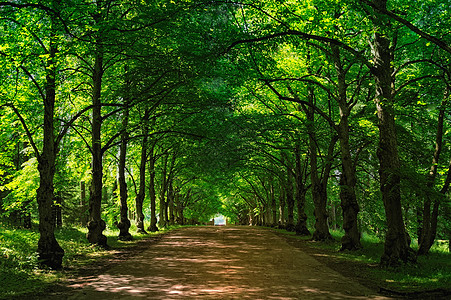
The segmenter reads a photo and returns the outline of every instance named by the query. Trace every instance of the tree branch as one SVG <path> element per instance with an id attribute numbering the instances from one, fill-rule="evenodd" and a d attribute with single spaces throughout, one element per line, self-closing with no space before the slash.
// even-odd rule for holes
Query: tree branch
<path id="1" fill-rule="evenodd" d="M 433 43 L 443 50 L 451 54 L 451 47 L 443 41 L 423 31 L 416 26 L 392 12 L 382 7 L 376 5 L 372 2 L 368 0 L 360 0 L 361 2 L 366 4 L 381 13 L 388 16 L 398 22 L 404 25 L 417 34 L 429 41 Z"/>
<path id="2" fill-rule="evenodd" d="M 34 151 L 37 158 L 40 159 L 40 155 L 41 156 L 36 144 L 35 143 L 32 134 L 29 129 L 24 119 L 17 108 L 12 104 L 10 103 L 6 104 L 4 104 L 0 106 L 0 108 L 5 107 L 10 107 L 14 112 L 19 119 L 25 131 L 29 141 Z"/>
<path id="3" fill-rule="evenodd" d="M 276 33 L 268 35 L 261 37 L 249 39 L 235 41 L 227 48 L 226 52 L 228 52 L 237 45 L 247 43 L 252 43 L 261 41 L 265 41 L 281 37 L 288 36 L 298 36 L 306 40 L 314 40 L 332 44 L 340 47 L 344 49 L 352 54 L 371 70 L 373 71 L 374 68 L 362 54 L 362 53 L 358 51 L 346 44 L 338 40 L 326 37 L 315 35 L 310 34 L 303 32 L 295 30 L 288 30 L 288 31 Z"/>

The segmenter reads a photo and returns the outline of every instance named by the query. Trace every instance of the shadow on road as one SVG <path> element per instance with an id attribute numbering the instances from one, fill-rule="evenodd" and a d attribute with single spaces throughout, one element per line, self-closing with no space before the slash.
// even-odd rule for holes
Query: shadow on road
<path id="1" fill-rule="evenodd" d="M 115 266 L 100 276 L 81 277 L 70 283 L 71 292 L 58 295 L 59 299 L 121 299 L 134 298 L 157 299 L 388 299 L 326 267 L 310 256 L 286 243 L 284 239 L 265 229 L 252 227 L 210 227 L 184 228 L 167 235 L 147 250 L 128 260 Z"/>

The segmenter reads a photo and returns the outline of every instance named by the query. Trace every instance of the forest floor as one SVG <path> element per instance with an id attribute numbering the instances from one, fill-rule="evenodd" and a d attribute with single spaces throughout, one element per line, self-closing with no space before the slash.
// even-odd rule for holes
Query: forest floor
<path id="1" fill-rule="evenodd" d="M 45 294 L 26 298 L 45 299 L 129 299 L 133 298 L 154 299 L 391 299 L 378 293 L 376 286 L 356 277 L 359 273 L 355 271 L 358 266 L 348 264 L 340 266 L 332 259 L 313 250 L 269 229 L 254 227 L 207 227 L 187 227 L 172 231 L 154 240 L 140 242 L 134 247 L 122 252 L 118 252 L 114 259 L 106 260 L 79 270 L 68 270 L 70 276 L 63 284 L 50 290 Z M 347 269 L 344 273 L 332 269 L 342 270 Z"/>

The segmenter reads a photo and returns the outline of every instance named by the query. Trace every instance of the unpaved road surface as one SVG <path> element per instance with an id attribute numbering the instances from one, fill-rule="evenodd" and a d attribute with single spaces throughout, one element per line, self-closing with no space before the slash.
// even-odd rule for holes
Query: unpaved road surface
<path id="1" fill-rule="evenodd" d="M 177 230 L 164 236 L 161 240 L 144 251 L 129 259 L 114 266 L 101 275 L 85 278 L 79 278 L 70 283 L 71 290 L 59 295 L 59 299 L 69 299 L 73 300 L 86 299 L 212 299 L 387 299 L 373 291 L 339 274 L 298 249 L 290 245 L 282 238 L 267 229 L 252 227 L 192 227 Z"/>

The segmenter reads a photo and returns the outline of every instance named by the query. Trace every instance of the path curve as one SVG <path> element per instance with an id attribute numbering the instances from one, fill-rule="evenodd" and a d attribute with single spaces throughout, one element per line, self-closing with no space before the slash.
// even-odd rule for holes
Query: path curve
<path id="1" fill-rule="evenodd" d="M 216 299 L 388 299 L 349 279 L 332 270 L 305 253 L 289 244 L 270 230 L 256 227 L 190 227 L 180 229 L 166 235 L 157 243 L 152 245 L 148 249 L 124 262 L 114 266 L 103 274 L 92 278 L 83 278 L 72 284 L 73 292 L 65 298 L 75 300 L 83 299 Z"/>

